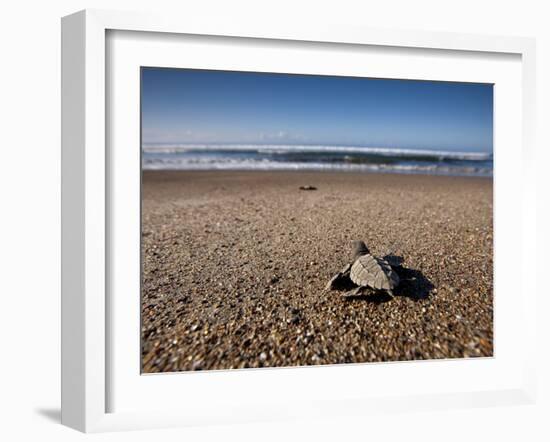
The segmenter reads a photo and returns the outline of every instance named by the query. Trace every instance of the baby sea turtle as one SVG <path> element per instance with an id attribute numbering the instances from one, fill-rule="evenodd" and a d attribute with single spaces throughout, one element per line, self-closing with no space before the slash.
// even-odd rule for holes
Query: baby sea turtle
<path id="1" fill-rule="evenodd" d="M 399 283 L 399 277 L 390 264 L 384 259 L 372 256 L 366 245 L 363 241 L 353 241 L 353 249 L 352 262 L 347 265 L 328 282 L 326 288 L 332 290 L 343 286 L 351 280 L 357 287 L 345 295 L 358 295 L 366 291 L 383 291 L 393 297 L 393 290 Z"/>

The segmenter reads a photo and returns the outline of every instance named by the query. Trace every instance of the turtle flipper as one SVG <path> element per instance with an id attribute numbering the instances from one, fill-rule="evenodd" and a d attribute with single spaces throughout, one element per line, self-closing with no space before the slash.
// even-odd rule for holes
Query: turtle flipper
<path id="1" fill-rule="evenodd" d="M 337 284 L 337 282 L 341 277 L 342 276 L 341 272 L 339 272 L 333 276 L 328 282 L 325 287 L 325 290 L 333 290 Z"/>
<path id="2" fill-rule="evenodd" d="M 349 277 L 351 266 L 351 264 L 347 264 L 341 271 L 337 273 L 330 279 L 325 288 L 325 290 L 334 290 L 340 288 L 345 283 L 349 282 Z"/>
<path id="3" fill-rule="evenodd" d="M 347 292 L 343 295 L 345 298 L 350 297 L 358 296 L 362 294 L 365 288 L 366 287 L 359 286 L 355 288 L 354 289 Z"/>

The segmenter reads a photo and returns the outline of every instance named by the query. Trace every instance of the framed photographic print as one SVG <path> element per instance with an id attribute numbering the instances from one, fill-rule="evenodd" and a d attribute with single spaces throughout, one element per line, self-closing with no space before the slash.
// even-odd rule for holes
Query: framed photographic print
<path id="1" fill-rule="evenodd" d="M 84 431 L 239 422 L 430 408 L 479 406 L 531 402 L 534 394 L 533 350 L 535 286 L 528 273 L 528 256 L 534 245 L 531 168 L 533 151 L 534 44 L 532 39 L 309 26 L 297 29 L 233 23 L 221 27 L 195 21 L 102 11 L 85 11 L 63 18 L 63 48 L 62 423 Z"/>

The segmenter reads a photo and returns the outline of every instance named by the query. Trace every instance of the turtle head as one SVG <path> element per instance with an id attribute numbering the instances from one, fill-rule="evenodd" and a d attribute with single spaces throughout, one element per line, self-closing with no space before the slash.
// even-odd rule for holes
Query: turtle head
<path id="1" fill-rule="evenodd" d="M 359 240 L 356 240 L 352 242 L 353 250 L 353 258 L 354 260 L 358 258 L 360 256 L 365 255 L 370 253 L 369 250 L 364 242 Z"/>

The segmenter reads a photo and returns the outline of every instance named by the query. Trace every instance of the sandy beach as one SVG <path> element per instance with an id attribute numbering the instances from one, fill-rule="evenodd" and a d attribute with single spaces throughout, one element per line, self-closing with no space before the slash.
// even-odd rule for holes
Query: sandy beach
<path id="1" fill-rule="evenodd" d="M 142 199 L 142 341 L 143 373 L 347 363 L 493 356 L 493 284 L 492 179 L 486 178 L 375 174 L 282 172 L 148 172 L 143 172 Z M 340 292 L 323 290 L 328 280 L 350 260 L 351 240 L 364 239 L 373 254 L 402 256 L 401 283 L 394 299 L 370 295 L 346 300 Z M 303 191 L 299 186 L 315 186 L 317 190 Z"/>

